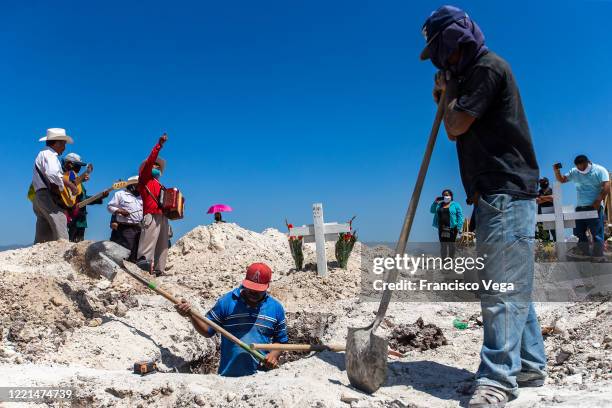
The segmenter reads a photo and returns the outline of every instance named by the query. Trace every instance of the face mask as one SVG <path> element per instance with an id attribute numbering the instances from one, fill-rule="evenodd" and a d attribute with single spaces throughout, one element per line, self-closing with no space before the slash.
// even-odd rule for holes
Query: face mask
<path id="1" fill-rule="evenodd" d="M 451 196 L 444 196 L 443 199 L 444 203 L 448 203 L 451 202 Z"/>
<path id="2" fill-rule="evenodd" d="M 161 175 L 161 171 L 159 169 L 155 168 L 153 169 L 152 170 L 152 177 L 156 179 L 158 179 Z"/>
<path id="3" fill-rule="evenodd" d="M 592 165 L 590 162 L 587 167 L 583 170 L 577 169 L 581 174 L 586 174 L 590 172 L 592 167 Z"/>

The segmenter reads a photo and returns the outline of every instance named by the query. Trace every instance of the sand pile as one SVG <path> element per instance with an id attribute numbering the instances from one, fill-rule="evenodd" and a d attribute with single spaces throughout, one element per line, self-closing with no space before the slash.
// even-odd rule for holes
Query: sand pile
<path id="1" fill-rule="evenodd" d="M 362 260 L 381 252 L 390 251 L 382 246 L 375 251 L 357 243 L 352 253 L 346 270 L 339 268 L 335 260 L 334 249 L 335 242 L 326 242 L 329 275 L 323 278 L 318 277 L 316 270 L 316 257 L 314 244 L 304 244 L 305 271 L 296 271 L 290 252 L 286 234 L 274 229 L 267 229 L 261 233 L 247 230 L 233 223 L 222 223 L 197 227 L 179 240 L 170 250 L 167 269 L 168 276 L 163 280 L 193 290 L 201 301 L 214 300 L 238 284 L 244 277 L 244 271 L 249 264 L 255 262 L 266 262 L 274 271 L 271 293 L 285 304 L 287 310 L 296 311 L 320 307 L 321 303 L 332 303 L 336 300 L 355 297 L 360 290 Z"/>
<path id="2" fill-rule="evenodd" d="M 78 244 L 54 242 L 0 253 L 0 310 L 2 317 L 0 332 L 3 346 L 0 350 L 0 363 L 49 362 L 112 369 L 127 369 L 138 359 L 157 358 L 165 370 L 188 370 L 191 361 L 199 359 L 215 347 L 214 342 L 201 337 L 195 339 L 191 324 L 176 313 L 168 302 L 153 295 L 145 288 L 124 274 L 119 274 L 113 282 L 93 277 L 85 273 L 83 255 L 89 242 Z"/>

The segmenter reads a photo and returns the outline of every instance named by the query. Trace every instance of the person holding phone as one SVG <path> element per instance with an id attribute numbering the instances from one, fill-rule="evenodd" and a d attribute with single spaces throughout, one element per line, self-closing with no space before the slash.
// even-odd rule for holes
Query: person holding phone
<path id="1" fill-rule="evenodd" d="M 553 167 L 556 179 L 562 183 L 572 182 L 576 183 L 577 199 L 576 211 L 590 211 L 594 210 L 598 212 L 598 217 L 594 219 L 588 219 L 576 220 L 574 235 L 578 237 L 578 250 L 585 256 L 591 256 L 596 262 L 605 262 L 604 249 L 604 211 L 602 203 L 605 197 L 609 194 L 610 186 L 609 173 L 605 167 L 591 162 L 586 155 L 577 155 L 574 161 L 575 166 L 565 175 L 561 174 L 561 164 L 557 163 Z M 589 249 L 589 241 L 586 234 L 588 229 L 593 239 L 593 250 Z"/>
<path id="2" fill-rule="evenodd" d="M 464 219 L 463 212 L 460 204 L 453 200 L 453 192 L 449 189 L 445 189 L 440 197 L 437 197 L 430 207 L 430 212 L 434 214 L 433 223 L 433 227 L 438 229 L 438 235 L 441 247 L 441 257 L 444 259 L 448 257 L 454 258 L 455 254 L 455 242 L 457 238 L 458 232 L 462 230 Z"/>

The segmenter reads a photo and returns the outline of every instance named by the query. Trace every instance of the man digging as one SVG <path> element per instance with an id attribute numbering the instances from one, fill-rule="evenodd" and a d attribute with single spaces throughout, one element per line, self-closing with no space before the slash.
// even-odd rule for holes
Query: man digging
<path id="1" fill-rule="evenodd" d="M 479 272 L 479 279 L 513 283 L 516 289 L 505 294 L 493 291 L 480 291 L 484 331 L 481 361 L 476 377 L 476 387 L 468 405 L 472 408 L 501 407 L 517 396 L 519 386 L 542 386 L 546 375 L 546 357 L 539 325 L 531 299 L 534 269 L 534 232 L 539 171 L 526 118 L 517 86 L 510 67 L 506 61 L 485 47 L 483 35 L 478 26 L 460 9 L 450 6 L 443 6 L 432 13 L 422 28 L 427 42 L 420 60 L 430 59 L 434 66 L 440 70 L 436 76 L 433 94 L 436 103 L 443 94 L 445 110 L 444 123 L 449 140 L 456 142 L 462 180 L 467 196 L 473 200 L 477 222 L 476 232 L 478 251 L 488 255 L 485 269 Z"/>
<path id="2" fill-rule="evenodd" d="M 265 263 L 254 263 L 247 268 L 246 277 L 242 282 L 241 286 L 223 295 L 206 315 L 207 318 L 216 323 L 247 344 L 256 343 L 288 343 L 284 308 L 279 301 L 267 293 L 272 274 L 272 270 Z M 225 337 L 221 339 L 221 355 L 218 373 L 223 376 L 236 377 L 254 374 L 257 370 L 262 368 L 254 357 Z M 206 324 L 191 316 L 192 324 L 199 333 L 206 337 L 212 337 L 216 332 Z M 277 366 L 281 350 L 270 351 L 266 356 L 265 368 L 273 368 Z M 175 307 L 183 316 L 188 316 L 192 305 L 183 298 L 180 304 Z"/>

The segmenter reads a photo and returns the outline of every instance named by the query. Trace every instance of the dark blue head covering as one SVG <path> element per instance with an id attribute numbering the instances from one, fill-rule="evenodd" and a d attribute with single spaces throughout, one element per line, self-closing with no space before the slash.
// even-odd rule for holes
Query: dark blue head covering
<path id="1" fill-rule="evenodd" d="M 423 26 L 423 31 L 427 44 L 421 55 L 421 59 L 430 59 L 437 68 L 443 70 L 449 70 L 455 74 L 460 75 L 479 57 L 489 51 L 484 44 L 485 40 L 483 33 L 475 22 L 462 10 L 452 6 L 442 6 L 431 14 Z M 449 56 L 461 46 L 463 52 L 457 65 L 449 66 L 448 61 Z"/>

